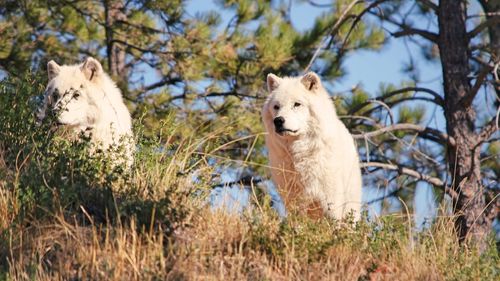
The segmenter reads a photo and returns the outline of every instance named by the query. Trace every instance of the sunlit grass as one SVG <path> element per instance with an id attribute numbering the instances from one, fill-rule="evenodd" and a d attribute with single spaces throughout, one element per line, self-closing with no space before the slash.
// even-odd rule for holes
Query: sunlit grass
<path id="1" fill-rule="evenodd" d="M 252 160 L 251 151 L 261 134 L 250 135 L 228 142 L 221 141 L 235 128 L 223 124 L 209 130 L 198 129 L 186 132 L 170 117 L 166 118 L 154 136 L 146 136 L 140 120 L 136 124 L 137 149 L 134 166 L 130 170 L 114 167 L 105 154 L 89 157 L 88 143 L 68 140 L 51 134 L 31 117 L 30 97 L 38 93 L 31 87 L 26 87 L 11 95 L 4 89 L 0 98 L 0 107 L 2 115 L 0 149 L 0 279 L 15 280 L 317 280 L 498 280 L 500 273 L 500 259 L 493 241 L 488 252 L 482 255 L 459 245 L 453 227 L 453 218 L 443 215 L 439 216 L 430 228 L 416 233 L 410 211 L 354 225 L 325 219 L 315 220 L 307 217 L 303 210 L 292 208 L 286 218 L 280 218 L 272 208 L 264 193 L 253 187 L 251 198 L 253 207 L 239 215 L 211 211 L 206 198 L 212 187 L 217 165 L 238 165 L 264 169 L 266 164 Z M 246 141 L 248 149 L 240 160 L 232 159 L 226 149 L 235 143 Z M 11 110 L 13 102 L 23 110 Z"/>

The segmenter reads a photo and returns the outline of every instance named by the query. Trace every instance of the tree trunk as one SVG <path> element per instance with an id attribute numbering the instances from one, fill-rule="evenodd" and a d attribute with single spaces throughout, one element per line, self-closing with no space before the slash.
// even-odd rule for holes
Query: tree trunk
<path id="1" fill-rule="evenodd" d="M 125 14 L 123 13 L 124 5 L 123 1 L 119 0 L 109 0 L 104 2 L 105 15 L 106 23 L 106 28 L 105 32 L 106 40 L 108 67 L 111 75 L 120 80 L 119 82 L 123 82 L 127 81 L 127 77 L 128 75 L 125 62 L 126 54 L 124 47 L 113 41 L 116 39 L 115 26 L 116 21 L 125 21 L 127 18 Z"/>
<path id="2" fill-rule="evenodd" d="M 468 77 L 470 72 L 469 65 L 470 54 L 468 48 L 469 41 L 467 37 L 465 21 L 466 15 L 466 1 L 452 0 L 440 0 L 438 15 L 439 21 L 439 48 L 443 72 L 445 104 L 444 110 L 448 134 L 455 139 L 457 145 L 448 147 L 448 168 L 452 178 L 452 188 L 458 193 L 458 197 L 454 199 L 454 212 L 456 216 L 455 224 L 460 240 L 473 242 L 481 250 L 485 249 L 488 235 L 491 231 L 492 219 L 486 215 L 486 205 L 483 187 L 481 183 L 480 158 L 479 136 L 475 131 L 476 111 L 471 102 L 464 102 L 464 97 L 471 93 L 471 87 Z"/>

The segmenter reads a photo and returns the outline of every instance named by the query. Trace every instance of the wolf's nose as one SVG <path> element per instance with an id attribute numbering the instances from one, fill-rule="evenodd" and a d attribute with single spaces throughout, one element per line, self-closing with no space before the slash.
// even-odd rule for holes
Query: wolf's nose
<path id="1" fill-rule="evenodd" d="M 282 128 L 285 121 L 283 117 L 275 117 L 273 121 L 276 128 Z"/>

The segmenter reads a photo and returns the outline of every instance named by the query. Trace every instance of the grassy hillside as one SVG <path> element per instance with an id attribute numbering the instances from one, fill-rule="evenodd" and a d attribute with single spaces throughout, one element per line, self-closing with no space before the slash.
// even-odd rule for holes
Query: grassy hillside
<path id="1" fill-rule="evenodd" d="M 234 133 L 226 120 L 208 130 L 192 130 L 188 133 L 172 118 L 168 118 L 152 134 L 145 131 L 140 120 L 136 120 L 137 149 L 135 166 L 129 171 L 113 167 L 104 154 L 88 158 L 89 143 L 64 140 L 63 132 L 51 130 L 50 120 L 38 125 L 33 115 L 37 102 L 36 98 L 44 88 L 33 78 L 29 76 L 21 80 L 2 81 L 0 92 L 0 279 L 13 280 L 264 280 L 498 280 L 500 276 L 500 257 L 492 239 L 490 250 L 482 255 L 458 245 L 454 235 L 452 218 L 444 216 L 438 217 L 431 228 L 418 233 L 414 231 L 410 214 L 386 216 L 369 223 L 365 221 L 354 226 L 325 219 L 311 220 L 299 210 L 291 210 L 287 219 L 280 219 L 270 206 L 270 200 L 255 187 L 252 209 L 240 216 L 212 212 L 206 202 L 206 197 L 211 188 L 211 175 L 216 172 L 211 157 L 225 158 L 230 161 L 230 153 L 225 151 L 224 135 Z M 250 156 L 242 165 L 254 165 Z"/>

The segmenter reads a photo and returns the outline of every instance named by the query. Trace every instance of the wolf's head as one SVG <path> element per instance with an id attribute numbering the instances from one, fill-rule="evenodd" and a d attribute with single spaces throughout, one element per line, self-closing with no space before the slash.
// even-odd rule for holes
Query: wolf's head
<path id="1" fill-rule="evenodd" d="M 300 77 L 289 77 L 281 78 L 273 74 L 268 74 L 267 79 L 267 87 L 270 94 L 263 108 L 263 118 L 268 131 L 273 131 L 283 137 L 295 137 L 307 134 L 311 129 L 317 119 L 318 102 L 324 100 L 325 91 L 317 74 L 312 71 Z"/>
<path id="2" fill-rule="evenodd" d="M 78 65 L 59 65 L 52 60 L 47 64 L 48 77 L 49 81 L 45 92 L 43 105 L 38 117 L 42 119 L 51 114 L 54 115 L 55 119 L 58 124 L 78 129 L 85 129 L 91 127 L 98 117 L 98 104 L 92 93 L 95 89 L 97 84 L 101 81 L 104 74 L 101 64 L 92 57 L 88 57 L 84 62 Z"/>

